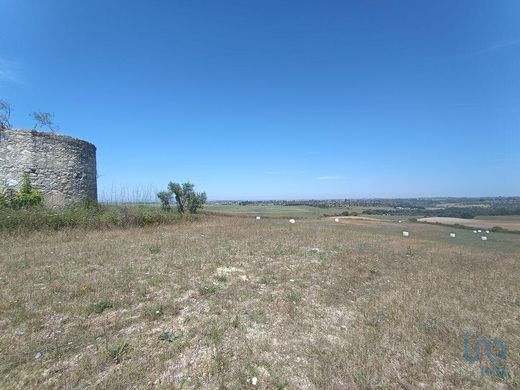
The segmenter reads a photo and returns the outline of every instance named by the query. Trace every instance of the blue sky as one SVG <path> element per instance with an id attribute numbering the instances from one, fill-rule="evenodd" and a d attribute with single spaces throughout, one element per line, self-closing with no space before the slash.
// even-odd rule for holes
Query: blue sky
<path id="1" fill-rule="evenodd" d="M 99 193 L 106 195 L 123 186 L 129 193 L 137 189 L 165 187 L 168 181 L 192 181 L 212 199 L 246 199 L 520 195 L 520 0 L 418 1 L 412 0 L 376 1 L 216 1 L 0 0 L 0 96 L 13 105 L 12 123 L 17 127 L 32 127 L 29 111 L 53 111 L 61 132 L 93 142 L 98 148 Z"/>

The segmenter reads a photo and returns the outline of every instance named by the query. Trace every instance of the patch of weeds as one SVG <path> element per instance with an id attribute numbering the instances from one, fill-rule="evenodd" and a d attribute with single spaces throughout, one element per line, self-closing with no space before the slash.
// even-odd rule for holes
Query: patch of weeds
<path id="1" fill-rule="evenodd" d="M 426 332 L 429 332 L 434 330 L 435 326 L 434 320 L 426 319 L 428 320 L 423 320 L 421 323 L 421 329 Z"/>
<path id="2" fill-rule="evenodd" d="M 104 300 L 99 302 L 98 302 L 89 306 L 88 310 L 88 314 L 97 313 L 95 314 L 100 314 L 105 311 L 105 310 L 113 307 L 113 303 L 109 300 Z"/>
<path id="3" fill-rule="evenodd" d="M 295 255 L 300 253 L 301 249 L 298 247 L 289 247 L 285 252 L 285 254 L 291 255 Z"/>
<path id="4" fill-rule="evenodd" d="M 155 255 L 159 253 L 160 253 L 161 249 L 159 245 L 153 245 L 149 247 L 150 254 Z"/>
<path id="5" fill-rule="evenodd" d="M 294 304 L 298 304 L 301 300 L 301 296 L 297 292 L 291 291 L 287 294 L 288 299 Z"/>
<path id="6" fill-rule="evenodd" d="M 283 390 L 289 387 L 289 382 L 284 380 L 278 379 L 276 379 L 275 382 L 274 386 L 274 390 Z"/>
<path id="7" fill-rule="evenodd" d="M 512 306 L 520 306 L 520 300 L 513 296 L 507 296 L 504 301 L 508 304 Z"/>
<path id="8" fill-rule="evenodd" d="M 227 281 L 227 275 L 225 274 L 221 274 L 217 276 L 217 281 L 221 282 L 222 283 L 228 282 Z"/>
<path id="9" fill-rule="evenodd" d="M 179 337 L 175 336 L 173 332 L 165 331 L 164 331 L 159 334 L 158 339 L 161 341 L 172 342 L 177 338 Z"/>
<path id="10" fill-rule="evenodd" d="M 266 264 L 266 262 L 262 260 L 260 260 L 256 262 L 256 266 L 259 268 L 264 268 Z"/>
<path id="11" fill-rule="evenodd" d="M 221 331 L 217 328 L 213 328 L 210 333 L 210 338 L 212 342 L 216 345 L 218 345 L 222 342 L 223 336 Z"/>
<path id="12" fill-rule="evenodd" d="M 14 273 L 16 273 L 28 267 L 28 262 L 26 258 L 22 258 L 24 259 L 15 259 L 17 260 L 7 264 L 7 268 L 9 272 Z"/>
<path id="13" fill-rule="evenodd" d="M 221 350 L 217 350 L 216 355 L 215 353 L 214 369 L 217 373 L 221 373 L 226 371 L 229 367 L 229 362 L 222 351 Z"/>
<path id="14" fill-rule="evenodd" d="M 161 276 L 155 275 L 147 279 L 147 284 L 152 287 L 156 287 L 160 285 L 160 284 L 164 282 L 165 278 Z"/>
<path id="15" fill-rule="evenodd" d="M 369 270 L 370 273 L 374 275 L 380 274 L 379 273 L 379 271 L 377 267 L 371 267 Z"/>
<path id="16" fill-rule="evenodd" d="M 415 254 L 411 247 L 408 247 L 406 252 L 406 256 L 411 257 L 413 257 Z"/>
<path id="17" fill-rule="evenodd" d="M 219 290 L 218 286 L 212 285 L 208 286 L 203 286 L 199 288 L 199 294 L 203 296 L 207 296 L 211 295 L 216 294 Z"/>
<path id="18" fill-rule="evenodd" d="M 273 251 L 273 255 L 277 257 L 279 256 L 283 256 L 285 253 L 284 249 L 278 248 Z"/>
<path id="19" fill-rule="evenodd" d="M 122 360 L 123 356 L 129 349 L 129 345 L 128 341 L 125 339 L 119 342 L 115 345 L 110 347 L 108 347 L 108 353 L 110 358 L 117 364 L 119 364 Z"/>
<path id="20" fill-rule="evenodd" d="M 231 324 L 234 329 L 238 329 L 240 325 L 240 322 L 239 317 L 237 314 L 233 319 Z"/>
<path id="21" fill-rule="evenodd" d="M 261 284 L 270 285 L 275 283 L 276 281 L 276 279 L 271 275 L 265 275 L 261 277 L 260 282 Z"/>

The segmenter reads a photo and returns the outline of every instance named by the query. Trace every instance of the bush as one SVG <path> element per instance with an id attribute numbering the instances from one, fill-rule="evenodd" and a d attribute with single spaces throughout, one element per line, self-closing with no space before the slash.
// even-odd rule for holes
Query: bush
<path id="1" fill-rule="evenodd" d="M 21 232 L 37 230 L 59 230 L 72 228 L 101 229 L 113 227 L 125 228 L 134 226 L 139 227 L 177 222 L 180 219 L 178 213 L 168 212 L 156 206 L 143 206 L 93 205 L 90 201 L 58 209 L 48 209 L 43 207 L 21 208 L 17 209 L 11 208 L 0 208 L 0 231 L 13 232 Z"/>
<path id="2" fill-rule="evenodd" d="M 0 207 L 5 208 L 9 208 L 16 209 L 32 207 L 37 206 L 41 206 L 43 203 L 43 197 L 37 190 L 33 189 L 30 183 L 29 175 L 26 172 L 23 176 L 23 180 L 21 188 L 18 194 L 15 190 L 10 190 L 5 193 L 0 195 Z"/>

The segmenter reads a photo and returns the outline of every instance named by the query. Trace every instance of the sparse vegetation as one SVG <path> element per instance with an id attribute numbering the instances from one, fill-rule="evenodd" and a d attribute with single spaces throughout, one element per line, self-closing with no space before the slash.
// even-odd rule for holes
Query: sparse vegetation
<path id="1" fill-rule="evenodd" d="M 39 230 L 59 230 L 75 228 L 89 229 L 126 228 L 137 226 L 142 227 L 150 225 L 156 225 L 178 223 L 180 219 L 178 213 L 167 212 L 158 207 L 151 205 L 132 205 L 126 206 L 97 204 L 90 202 L 82 204 L 76 204 L 66 207 L 55 209 L 41 207 L 23 208 L 0 207 L 0 231 L 18 233 Z"/>
<path id="2" fill-rule="evenodd" d="M 298 293 L 293 291 L 289 291 L 287 295 L 288 299 L 294 304 L 296 304 L 300 302 L 301 301 L 301 297 Z"/>
<path id="3" fill-rule="evenodd" d="M 215 285 L 211 285 L 209 286 L 204 286 L 199 288 L 199 292 L 201 296 L 205 296 L 212 295 L 218 292 L 219 291 L 219 287 Z"/>
<path id="4" fill-rule="evenodd" d="M 10 122 L 11 108 L 10 104 L 7 101 L 0 99 L 0 130 L 3 130 L 11 128 L 12 126 Z"/>
<path id="5" fill-rule="evenodd" d="M 33 128 L 34 130 L 47 128 L 51 132 L 58 130 L 58 126 L 54 122 L 54 114 L 47 112 L 33 112 L 29 115 L 34 119 L 35 123 Z"/>
<path id="6" fill-rule="evenodd" d="M 121 363 L 124 354 L 128 351 L 129 347 L 129 342 L 125 339 L 120 341 L 116 344 L 108 348 L 108 353 L 112 361 L 117 364 Z"/>
<path id="7" fill-rule="evenodd" d="M 111 301 L 107 300 L 103 300 L 94 304 L 89 307 L 89 313 L 93 313 L 100 314 L 104 312 L 105 310 L 113 307 L 113 303 Z"/>
<path id="8" fill-rule="evenodd" d="M 273 275 L 266 275 L 262 276 L 260 281 L 262 284 L 269 285 L 274 284 L 276 280 Z"/>
<path id="9" fill-rule="evenodd" d="M 168 331 L 165 331 L 159 334 L 158 338 L 161 341 L 171 342 L 170 343 L 174 341 L 175 337 L 173 333 Z"/>
<path id="10" fill-rule="evenodd" d="M 0 233 L 0 309 L 4 316 L 0 334 L 5 346 L 0 361 L 1 387 L 50 389 L 67 387 L 148 388 L 150 383 L 159 388 L 248 388 L 252 377 L 258 378 L 258 388 L 316 389 L 425 388 L 515 388 L 519 386 L 520 360 L 515 352 L 520 349 L 516 318 L 520 317 L 518 235 L 493 233 L 485 243 L 469 230 L 459 230 L 454 241 L 448 238 L 451 227 L 415 223 L 408 226 L 412 236 L 402 239 L 402 224 L 354 219 L 345 224 L 316 219 L 289 227 L 286 219 L 272 219 L 260 224 L 253 218 L 207 217 L 196 223 L 184 223 L 174 226 L 149 225 L 143 228 L 41 231 L 20 235 Z M 501 337 L 508 347 L 505 379 L 480 375 L 480 364 L 464 361 L 463 339 L 465 330 L 476 337 Z M 150 258 L 150 247 L 159 245 L 161 254 Z M 226 282 L 218 281 L 219 270 L 225 268 Z M 485 291 L 493 291 L 495 299 L 483 299 Z M 319 247 L 319 256 L 309 251 Z"/>
<path id="11" fill-rule="evenodd" d="M 150 254 L 155 255 L 160 253 L 160 246 L 158 245 L 153 245 L 148 249 L 150 250 Z"/>

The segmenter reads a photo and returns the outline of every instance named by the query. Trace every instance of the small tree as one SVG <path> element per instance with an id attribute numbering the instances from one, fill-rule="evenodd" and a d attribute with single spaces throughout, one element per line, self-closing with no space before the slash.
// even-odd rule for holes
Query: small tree
<path id="1" fill-rule="evenodd" d="M 33 112 L 29 115 L 35 120 L 35 124 L 33 128 L 35 131 L 38 127 L 41 128 L 47 128 L 51 131 L 53 132 L 55 131 L 57 127 L 53 121 L 54 115 L 53 113 L 43 112 Z"/>
<path id="2" fill-rule="evenodd" d="M 0 130 L 7 129 L 11 128 L 12 127 L 9 120 L 11 112 L 11 108 L 9 103 L 1 99 L 0 100 Z"/>
<path id="3" fill-rule="evenodd" d="M 158 193 L 157 194 L 157 195 L 161 203 L 161 207 L 165 210 L 168 210 L 168 212 L 171 208 L 172 197 L 172 193 L 168 191 L 162 191 Z"/>
<path id="4" fill-rule="evenodd" d="M 157 194 L 161 202 L 162 207 L 165 209 L 169 209 L 173 197 L 175 197 L 178 213 L 183 214 L 189 212 L 194 214 L 203 207 L 207 200 L 206 192 L 196 193 L 194 190 L 194 185 L 189 182 L 182 184 L 171 182 L 168 185 L 168 191 L 162 191 Z"/>

